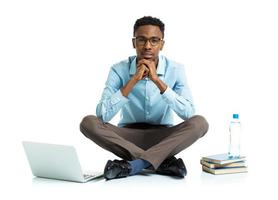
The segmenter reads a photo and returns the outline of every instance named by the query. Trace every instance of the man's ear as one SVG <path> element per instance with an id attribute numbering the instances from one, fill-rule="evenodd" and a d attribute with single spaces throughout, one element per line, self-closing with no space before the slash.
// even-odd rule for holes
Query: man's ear
<path id="1" fill-rule="evenodd" d="M 136 48 L 135 41 L 134 37 L 133 39 L 132 37 L 132 42 L 133 48 Z"/>
<path id="2" fill-rule="evenodd" d="M 160 51 L 163 49 L 165 41 L 163 40 L 161 44 Z"/>

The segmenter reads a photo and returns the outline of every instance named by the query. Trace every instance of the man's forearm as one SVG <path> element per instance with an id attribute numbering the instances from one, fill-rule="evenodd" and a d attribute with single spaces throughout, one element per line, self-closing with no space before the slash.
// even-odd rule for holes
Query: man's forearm
<path id="1" fill-rule="evenodd" d="M 121 88 L 121 92 L 123 96 L 127 97 L 128 95 L 136 84 L 136 83 L 141 79 L 136 76 L 133 76 L 127 83 L 126 85 Z M 167 86 L 163 81 L 158 78 L 155 80 L 153 80 L 153 81 L 159 89 L 161 94 L 163 94 L 167 88 Z"/>
<path id="2" fill-rule="evenodd" d="M 153 81 L 159 89 L 161 94 L 163 94 L 167 88 L 167 86 L 163 81 L 158 78 L 157 79 Z"/>
<path id="3" fill-rule="evenodd" d="M 138 81 L 136 77 L 134 76 L 125 84 L 127 85 L 125 85 L 120 89 L 123 96 L 127 97 L 128 95 L 131 91 L 135 85 Z"/>

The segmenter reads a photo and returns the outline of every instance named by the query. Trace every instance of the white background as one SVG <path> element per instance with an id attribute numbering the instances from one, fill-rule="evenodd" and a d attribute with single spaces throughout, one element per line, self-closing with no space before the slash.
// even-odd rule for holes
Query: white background
<path id="1" fill-rule="evenodd" d="M 111 1 L 63 1 L 59 0 L 39 1 L 4 1 L 0 2 L 0 117 L 1 199 L 15 197 L 49 199 L 68 198 L 95 198 L 100 194 L 103 198 L 115 196 L 122 198 L 172 198 L 177 195 L 181 198 L 206 198 L 210 196 L 224 198 L 273 197 L 278 195 L 274 192 L 277 178 L 276 162 L 277 150 L 276 140 L 277 128 L 277 98 L 278 36 L 278 2 L 269 0 L 259 1 L 236 0 L 232 1 L 222 0 L 162 1 Z M 102 170 L 107 160 L 116 158 L 113 154 L 106 152 L 83 136 L 79 131 L 79 123 L 85 115 L 94 114 L 111 65 L 136 53 L 131 44 L 134 21 L 145 15 L 150 15 L 160 18 L 165 24 L 165 45 L 162 54 L 185 65 L 187 76 L 198 114 L 204 115 L 210 123 L 210 129 L 207 135 L 178 156 L 183 158 L 189 172 L 185 179 L 179 180 L 154 175 L 150 177 L 141 176 L 107 182 L 103 180 L 80 185 L 72 183 L 33 179 L 21 144 L 23 140 L 73 145 L 77 149 L 83 168 Z M 250 173 L 243 175 L 212 176 L 202 172 L 199 159 L 203 156 L 227 151 L 229 121 L 233 112 L 239 113 L 243 124 L 242 151 L 247 157 Z M 111 122 L 117 125 L 118 115 Z M 176 117 L 176 123 L 181 121 Z"/>

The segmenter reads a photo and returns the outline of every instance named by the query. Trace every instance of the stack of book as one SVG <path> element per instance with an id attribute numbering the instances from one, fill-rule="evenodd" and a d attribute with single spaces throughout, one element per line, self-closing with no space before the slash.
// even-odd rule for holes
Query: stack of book
<path id="1" fill-rule="evenodd" d="M 213 174 L 225 174 L 238 173 L 247 172 L 246 159 L 244 156 L 242 156 L 238 158 L 229 158 L 228 154 L 218 154 L 216 155 L 202 157 L 201 162 L 203 172 L 204 171 Z"/>

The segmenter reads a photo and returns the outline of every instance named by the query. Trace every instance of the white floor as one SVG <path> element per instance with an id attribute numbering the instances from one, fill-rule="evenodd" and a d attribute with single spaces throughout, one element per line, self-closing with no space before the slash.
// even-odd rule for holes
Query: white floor
<path id="1" fill-rule="evenodd" d="M 248 173 L 225 175 L 213 175 L 202 172 L 200 162 L 201 156 L 211 155 L 217 153 L 223 153 L 227 148 L 228 134 L 227 125 L 221 119 L 221 117 L 207 117 L 210 124 L 210 128 L 208 134 L 176 156 L 183 158 L 188 171 L 187 175 L 184 179 L 180 179 L 152 174 L 144 174 L 116 180 L 106 181 L 102 179 L 95 180 L 84 184 L 63 181 L 43 179 L 33 177 L 28 164 L 21 142 L 24 140 L 61 144 L 69 144 L 75 146 L 83 169 L 102 171 L 105 164 L 108 159 L 116 159 L 114 155 L 104 150 L 86 138 L 75 127 L 56 125 L 50 126 L 38 132 L 40 124 L 30 124 L 28 129 L 21 130 L 25 123 L 28 124 L 28 119 L 22 118 L 21 126 L 12 124 L 12 120 L 10 120 L 10 126 L 6 126 L 1 132 L 0 138 L 1 176 L 1 186 L 0 199 L 17 199 L 21 198 L 30 200 L 37 199 L 97 199 L 102 198 L 131 199 L 148 199 L 152 198 L 159 199 L 171 199 L 175 198 L 188 199 L 248 199 L 252 198 L 269 200 L 270 199 L 278 199 L 277 190 L 277 162 L 276 158 L 277 152 L 277 142 L 275 130 L 275 116 L 269 117 L 267 122 L 262 123 L 260 118 L 252 117 L 250 112 L 247 119 L 243 120 L 245 125 L 242 136 L 242 152 L 247 157 Z M 68 119 L 64 119 L 63 123 L 67 124 Z M 33 130 L 34 125 L 38 126 Z M 268 126 L 265 124 L 272 124 Z"/>
<path id="2" fill-rule="evenodd" d="M 249 157 L 249 173 L 225 175 L 212 175 L 201 171 L 201 167 L 197 160 L 190 158 L 190 163 L 183 155 L 188 171 L 187 176 L 183 179 L 177 179 L 170 177 L 153 174 L 143 174 L 126 178 L 107 181 L 102 178 L 97 179 L 84 184 L 71 182 L 38 178 L 32 176 L 27 162 L 21 149 L 17 149 L 14 153 L 19 156 L 14 159 L 10 159 L 8 165 L 4 166 L 4 170 L 2 170 L 2 180 L 1 199 L 19 199 L 17 198 L 29 199 L 103 199 L 113 198 L 120 199 L 148 199 L 152 198 L 165 199 L 172 199 L 176 198 L 185 199 L 199 199 L 203 198 L 210 199 L 233 199 L 237 198 L 244 199 L 256 198 L 273 199 L 277 199 L 277 195 L 276 190 L 277 186 L 276 182 L 277 178 L 274 167 L 267 167 L 260 169 L 262 165 L 260 164 L 255 165 L 256 159 Z"/>
<path id="3" fill-rule="evenodd" d="M 75 146 L 83 169 L 102 171 L 105 164 L 108 159 L 116 159 L 114 155 L 102 149 L 86 138 L 77 130 L 72 132 L 71 127 L 67 127 L 66 130 L 51 131 L 48 133 L 55 134 L 55 132 L 65 133 L 62 135 L 37 134 L 34 130 L 32 133 L 26 131 L 22 134 L 19 126 L 15 126 L 14 129 L 5 129 L 8 135 L 2 134 L 0 143 L 1 165 L 1 186 L 0 199 L 17 199 L 21 198 L 30 200 L 35 199 L 97 199 L 101 198 L 132 199 L 152 198 L 165 199 L 181 198 L 182 199 L 231 199 L 235 200 L 236 198 L 245 199 L 255 198 L 262 199 L 278 199 L 277 191 L 277 162 L 275 158 L 277 151 L 275 128 L 275 122 L 274 117 L 271 123 L 273 126 L 266 126 L 255 121 L 250 125 L 246 125 L 243 133 L 242 142 L 242 150 L 247 157 L 248 173 L 225 175 L 212 175 L 202 171 L 199 161 L 202 156 L 210 155 L 216 153 L 221 153 L 226 149 L 228 134 L 225 126 L 221 129 L 218 124 L 224 124 L 217 118 L 209 119 L 211 126 L 207 135 L 176 156 L 183 158 L 188 172 L 187 176 L 183 179 L 177 179 L 170 177 L 153 174 L 144 174 L 116 180 L 106 181 L 102 178 L 83 184 L 70 182 L 37 178 L 33 177 L 21 143 L 24 140 L 32 140 L 42 142 L 65 144 L 69 144 Z M 16 134 L 10 134 L 16 131 Z M 66 133 L 69 133 L 66 139 Z"/>
<path id="4" fill-rule="evenodd" d="M 13 186 L 11 184 L 11 187 L 16 190 L 9 192 L 8 196 L 21 197 L 31 199 L 75 199 L 81 197 L 84 199 L 90 199 L 114 197 L 124 199 L 128 199 L 133 195 L 135 199 L 150 197 L 159 197 L 159 199 L 167 199 L 179 196 L 183 199 L 192 197 L 214 199 L 227 199 L 257 197 L 270 197 L 266 199 L 275 199 L 273 195 L 275 195 L 274 186 L 269 186 L 266 182 L 266 185 L 251 177 L 251 174 L 241 174 L 221 176 L 214 176 L 199 171 L 195 175 L 189 174 L 184 180 L 177 180 L 169 177 L 165 177 L 154 175 L 149 176 L 147 175 L 134 176 L 129 178 L 110 181 L 106 181 L 102 179 L 93 181 L 83 184 L 44 179 L 34 178 L 29 177 L 23 180 L 15 180 Z"/>

